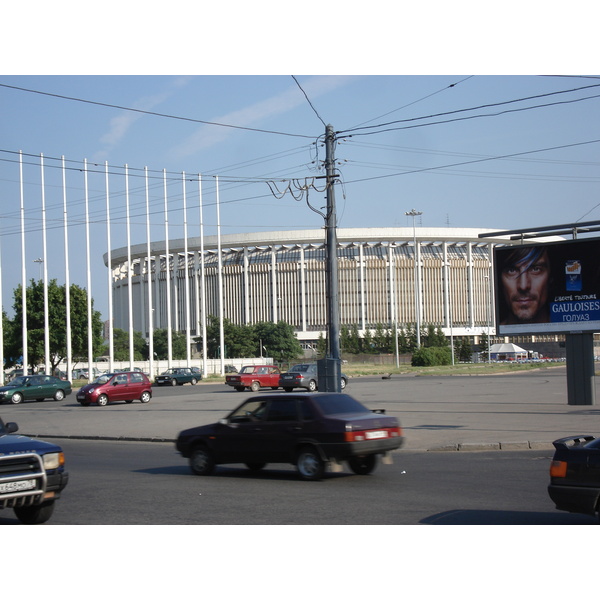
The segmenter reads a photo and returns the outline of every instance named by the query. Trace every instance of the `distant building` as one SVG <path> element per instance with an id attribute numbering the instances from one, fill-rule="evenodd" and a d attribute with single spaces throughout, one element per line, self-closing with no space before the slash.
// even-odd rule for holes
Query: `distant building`
<path id="1" fill-rule="evenodd" d="M 147 255 L 147 243 L 111 250 L 112 285 L 115 327 L 128 330 L 130 312 L 128 286 L 131 279 L 133 328 L 148 337 L 150 296 L 152 301 L 154 329 L 167 328 L 169 306 L 172 329 L 197 335 L 201 332 L 202 300 L 201 288 L 204 280 L 207 315 L 219 316 L 219 284 L 222 280 L 223 316 L 236 324 L 251 324 L 263 321 L 285 321 L 293 326 L 300 342 L 312 343 L 326 332 L 325 264 L 326 256 L 324 229 L 224 235 L 221 239 L 221 262 L 218 256 L 217 236 L 207 236 L 204 240 L 204 274 L 202 268 L 200 238 L 169 240 L 167 257 L 165 242 L 151 242 L 151 256 Z M 419 307 L 422 327 L 430 324 L 442 328 L 446 335 L 477 337 L 483 333 L 495 334 L 493 303 L 493 280 L 490 269 L 494 245 L 518 243 L 501 237 L 478 238 L 478 234 L 495 230 L 409 227 L 405 228 L 378 228 L 338 229 L 339 304 L 341 326 L 357 325 L 360 333 L 381 324 L 391 328 L 396 322 L 399 328 L 415 326 Z"/>

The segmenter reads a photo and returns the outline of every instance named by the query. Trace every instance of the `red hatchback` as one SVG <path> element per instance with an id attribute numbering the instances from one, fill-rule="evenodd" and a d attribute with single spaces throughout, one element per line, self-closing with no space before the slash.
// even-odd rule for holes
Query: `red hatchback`
<path id="1" fill-rule="evenodd" d="M 118 402 L 123 401 L 129 403 L 139 399 L 143 404 L 149 402 L 152 395 L 152 390 L 151 383 L 146 375 L 140 372 L 118 372 L 116 373 L 108 373 L 101 375 L 91 383 L 84 386 L 77 392 L 77 400 L 81 405 L 86 406 L 93 404 L 100 406 L 104 406 L 111 402 Z"/>

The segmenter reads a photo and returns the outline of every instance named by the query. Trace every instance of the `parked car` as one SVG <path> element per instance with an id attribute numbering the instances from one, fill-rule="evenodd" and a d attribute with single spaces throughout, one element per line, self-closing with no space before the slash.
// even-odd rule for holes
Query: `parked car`
<path id="1" fill-rule="evenodd" d="M 600 439 L 590 435 L 581 435 L 562 438 L 553 442 L 555 452 L 550 468 L 550 483 L 548 487 L 548 492 L 557 509 L 577 513 L 600 516 Z"/>
<path id="2" fill-rule="evenodd" d="M 5 402 L 10 402 L 13 404 L 18 404 L 27 400 L 35 400 L 40 402 L 47 398 L 52 398 L 57 401 L 61 401 L 72 392 L 71 382 L 47 375 L 18 376 L 0 389 L 0 403 Z"/>
<path id="3" fill-rule="evenodd" d="M 188 383 L 192 385 L 196 385 L 198 381 L 202 379 L 201 373 L 195 373 L 189 368 L 171 368 L 155 378 L 156 385 L 170 385 L 174 386 L 181 385 Z"/>
<path id="4" fill-rule="evenodd" d="M 224 367 L 224 371 L 226 374 L 231 373 L 237 373 L 238 371 L 236 367 L 232 365 L 225 365 Z"/>
<path id="5" fill-rule="evenodd" d="M 318 387 L 317 363 L 309 363 L 307 364 L 298 364 L 293 366 L 286 372 L 281 374 L 279 381 L 279 386 L 283 388 L 285 391 L 290 392 L 295 388 L 303 388 L 312 392 L 317 391 Z M 345 389 L 348 382 L 348 378 L 345 374 L 341 373 L 341 380 L 340 384 L 341 390 Z"/>
<path id="6" fill-rule="evenodd" d="M 237 391 L 241 392 L 248 388 L 255 393 L 262 387 L 269 387 L 274 390 L 278 389 L 279 385 L 280 371 L 278 367 L 271 365 L 250 365 L 242 367 L 239 373 L 226 375 L 225 383 L 233 388 Z"/>
<path id="7" fill-rule="evenodd" d="M 60 446 L 44 441 L 14 434 L 18 431 L 18 425 L 12 421 L 5 424 L 0 418 L 0 509 L 12 508 L 17 518 L 24 524 L 38 524 L 46 522 L 51 516 L 54 510 L 55 503 L 68 483 L 68 474 L 65 468 L 64 454 Z"/>
<path id="8" fill-rule="evenodd" d="M 93 404 L 100 406 L 104 406 L 110 403 L 124 401 L 131 404 L 134 400 L 139 400 L 143 403 L 149 402 L 152 396 L 152 390 L 151 383 L 147 376 L 143 373 L 137 372 L 114 372 L 101 375 L 92 382 L 82 387 L 77 394 L 77 400 L 81 405 L 86 406 Z"/>
<path id="9" fill-rule="evenodd" d="M 302 394 L 272 394 L 250 398 L 218 423 L 196 427 L 182 431 L 176 442 L 176 449 L 188 460 L 192 472 L 198 475 L 210 475 L 218 464 L 242 463 L 252 470 L 259 470 L 269 463 L 288 463 L 296 465 L 300 477 L 307 480 L 321 479 L 328 464 L 335 470 L 341 470 L 340 461 L 347 461 L 353 473 L 366 475 L 376 468 L 378 455 L 383 455 L 390 462 L 390 452 L 402 446 L 404 441 L 399 421 L 394 417 L 385 415 L 384 411 L 372 411 L 347 394 L 326 393 Z"/>

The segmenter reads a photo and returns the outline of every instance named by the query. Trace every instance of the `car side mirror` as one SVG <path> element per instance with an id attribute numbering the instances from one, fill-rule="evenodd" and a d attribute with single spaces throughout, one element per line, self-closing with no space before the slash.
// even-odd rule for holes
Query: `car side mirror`
<path id="1" fill-rule="evenodd" d="M 118 381 L 114 381 L 112 385 L 115 386 L 119 384 L 119 383 Z"/>
<path id="2" fill-rule="evenodd" d="M 19 428 L 17 423 L 15 422 L 9 422 L 5 424 L 6 431 L 9 433 L 13 433 L 17 432 Z"/>

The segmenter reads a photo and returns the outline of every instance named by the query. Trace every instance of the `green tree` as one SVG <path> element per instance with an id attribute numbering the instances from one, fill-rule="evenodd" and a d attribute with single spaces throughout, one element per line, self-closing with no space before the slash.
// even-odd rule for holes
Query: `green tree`
<path id="1" fill-rule="evenodd" d="M 164 360 L 168 358 L 168 329 L 158 329 L 153 332 L 153 344 L 155 357 L 160 360 Z M 171 339 L 172 349 L 172 358 L 177 359 L 185 359 L 187 356 L 187 339 L 184 333 L 176 331 L 172 331 Z M 143 353 L 143 349 L 140 346 L 139 350 Z M 146 349 L 146 356 L 148 353 L 148 349 Z"/>
<path id="2" fill-rule="evenodd" d="M 118 361 L 126 361 L 130 359 L 129 342 L 129 333 L 119 328 L 113 328 L 113 339 L 114 359 Z M 139 331 L 134 331 L 133 347 L 133 360 L 147 360 L 148 356 L 148 344 Z"/>
<path id="3" fill-rule="evenodd" d="M 45 361 L 45 354 L 44 283 L 40 280 L 36 281 L 32 279 L 26 291 L 27 333 L 27 350 L 29 366 L 33 367 Z M 54 278 L 48 284 L 49 359 L 53 371 L 63 359 L 67 356 L 66 324 L 66 285 L 59 286 Z M 72 355 L 78 357 L 87 356 L 88 336 L 87 291 L 72 283 L 69 289 L 70 300 L 71 344 Z M 23 356 L 22 324 L 23 320 L 22 303 L 23 294 L 21 284 L 13 292 L 13 301 L 14 316 L 6 338 L 5 355 L 12 357 Z M 92 346 L 94 354 L 102 353 L 102 324 L 99 312 L 92 310 Z"/>
<path id="4" fill-rule="evenodd" d="M 287 361 L 293 361 L 299 358 L 302 354 L 302 347 L 295 336 L 293 327 L 289 324 L 283 321 L 276 323 L 264 322 L 253 325 L 256 338 L 262 340 L 262 344 L 266 347 L 268 354 L 276 360 Z"/>

